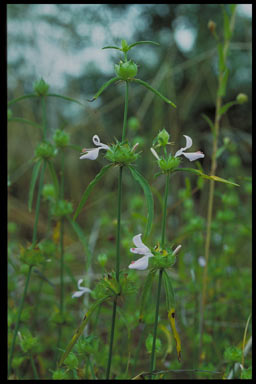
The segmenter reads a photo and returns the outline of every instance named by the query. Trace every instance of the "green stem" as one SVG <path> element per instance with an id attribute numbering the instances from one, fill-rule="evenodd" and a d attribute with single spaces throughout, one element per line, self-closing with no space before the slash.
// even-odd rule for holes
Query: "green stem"
<path id="1" fill-rule="evenodd" d="M 46 132 L 47 128 L 46 123 L 46 100 L 45 96 L 41 96 L 42 98 L 42 113 L 43 129 L 43 140 L 46 140 Z"/>
<path id="2" fill-rule="evenodd" d="M 43 166 L 41 172 L 39 183 L 39 187 L 36 204 L 35 221 L 33 231 L 32 243 L 32 247 L 34 246 L 37 240 L 37 232 L 39 216 L 40 207 L 42 190 L 43 189 L 44 175 L 46 166 L 46 162 L 44 159 Z"/>
<path id="3" fill-rule="evenodd" d="M 60 221 L 60 302 L 59 309 L 61 318 L 62 318 L 64 309 L 64 218 L 61 218 Z M 61 154 L 61 170 L 60 191 L 60 199 L 63 199 L 64 195 L 64 153 L 62 149 Z M 59 325 L 58 330 L 58 338 L 56 351 L 55 355 L 55 359 L 54 366 L 56 366 L 57 359 L 58 357 L 58 353 L 61 341 L 62 331 L 62 321 Z"/>
<path id="4" fill-rule="evenodd" d="M 126 137 L 127 120 L 128 108 L 128 81 L 126 81 L 126 85 L 125 98 L 125 100 L 124 115 L 123 124 L 122 141 L 124 141 Z"/>
<path id="5" fill-rule="evenodd" d="M 162 226 L 162 231 L 161 242 L 161 246 L 164 247 L 165 241 L 166 225 L 167 207 L 168 192 L 169 188 L 169 181 L 170 175 L 171 174 L 167 173 L 166 178 L 165 190 L 164 201 L 163 209 Z"/>
<path id="6" fill-rule="evenodd" d="M 120 243 L 121 221 L 121 214 L 122 192 L 122 175 L 123 167 L 119 168 L 118 188 L 118 192 L 117 215 L 117 229 L 116 252 L 116 278 L 118 282 L 119 280 L 120 258 Z M 115 297 L 113 304 L 112 320 L 110 340 L 109 352 L 107 368 L 106 377 L 107 381 L 109 378 L 112 359 L 112 353 L 114 337 L 115 324 L 116 312 L 116 307 L 117 303 Z M 126 137 L 127 120 L 128 110 L 128 81 L 126 81 L 125 103 L 124 110 L 123 126 L 122 137 L 122 141 L 124 141 Z"/>
<path id="7" fill-rule="evenodd" d="M 157 298 L 155 316 L 154 330 L 153 339 L 152 350 L 151 357 L 150 372 L 154 371 L 155 369 L 155 349 L 157 334 L 158 319 L 160 300 L 161 284 L 162 280 L 162 276 L 163 270 L 161 269 L 160 268 L 159 273 L 158 287 L 157 294 Z"/>
<path id="8" fill-rule="evenodd" d="M 159 273 L 158 287 L 157 294 L 156 308 L 155 315 L 154 329 L 153 340 L 151 357 L 150 372 L 154 371 L 155 367 L 155 349 L 157 334 L 158 319 L 160 300 L 161 284 L 162 280 L 162 276 L 163 270 L 161 269 L 160 268 Z M 166 178 L 165 191 L 163 208 L 162 225 L 161 246 L 162 247 L 164 247 L 165 243 L 166 224 L 167 208 L 168 191 L 169 187 L 169 181 L 170 175 L 171 174 L 167 173 Z M 150 377 L 153 378 L 153 376 Z"/>
<path id="9" fill-rule="evenodd" d="M 37 371 L 33 356 L 31 355 L 30 359 L 34 375 L 34 379 L 37 380 L 39 380 L 38 372 Z"/>

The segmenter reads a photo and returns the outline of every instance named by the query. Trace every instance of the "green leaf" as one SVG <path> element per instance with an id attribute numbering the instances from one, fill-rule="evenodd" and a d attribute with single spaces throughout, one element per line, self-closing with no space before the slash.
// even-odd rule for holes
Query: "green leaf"
<path id="1" fill-rule="evenodd" d="M 222 78 L 221 83 L 218 89 L 218 96 L 223 96 L 221 97 L 225 96 L 226 92 L 226 88 L 229 72 L 228 68 L 225 68 L 225 70 Z"/>
<path id="2" fill-rule="evenodd" d="M 73 228 L 78 238 L 81 242 L 84 248 L 85 252 L 86 259 L 87 261 L 87 265 L 90 266 L 92 258 L 92 253 L 88 246 L 88 242 L 84 233 L 82 229 L 77 222 L 75 222 L 72 218 L 68 216 L 68 220 L 71 225 Z"/>
<path id="3" fill-rule="evenodd" d="M 13 118 L 9 118 L 8 121 L 18 122 L 30 125 L 40 129 L 42 128 L 41 125 L 38 124 L 32 121 L 22 118 L 16 117 L 11 117 Z"/>
<path id="4" fill-rule="evenodd" d="M 30 185 L 29 190 L 28 207 L 29 212 L 31 212 L 32 208 L 32 204 L 34 192 L 34 190 L 37 178 L 40 170 L 42 160 L 41 162 L 41 160 L 37 162 L 36 162 L 33 168 L 32 174 L 31 177 Z"/>
<path id="5" fill-rule="evenodd" d="M 86 189 L 78 206 L 74 215 L 73 220 L 76 220 L 77 216 L 78 216 L 82 209 L 92 190 L 97 183 L 103 176 L 106 172 L 112 165 L 113 164 L 106 164 L 108 165 L 104 166 L 96 176 L 90 183 Z"/>
<path id="6" fill-rule="evenodd" d="M 224 71 L 226 67 L 225 62 L 223 47 L 222 43 L 220 43 L 217 45 L 219 57 L 219 71 L 222 72 Z"/>
<path id="7" fill-rule="evenodd" d="M 212 133 L 214 134 L 215 131 L 214 124 L 210 118 L 205 114 L 203 114 L 201 115 L 208 124 L 211 129 Z"/>
<path id="8" fill-rule="evenodd" d="M 9 106 L 17 102 L 25 99 L 30 98 L 38 97 L 38 95 L 36 94 L 26 94 L 28 95 L 24 95 L 12 100 L 8 102 L 8 106 Z"/>
<path id="9" fill-rule="evenodd" d="M 160 44 L 156 42 L 152 41 L 138 41 L 140 42 L 136 42 L 130 45 L 129 46 L 128 48 L 130 49 L 135 46 L 137 45 L 144 44 L 151 44 L 155 45 L 160 46 Z"/>
<path id="10" fill-rule="evenodd" d="M 153 280 L 155 276 L 157 270 L 156 269 L 152 269 L 148 274 L 144 283 L 142 294 L 141 298 L 140 309 L 139 321 L 143 321 L 144 311 L 145 306 L 149 291 L 152 285 Z"/>
<path id="11" fill-rule="evenodd" d="M 111 79 L 105 83 L 103 85 L 99 90 L 93 97 L 94 98 L 87 100 L 90 102 L 92 102 L 97 99 L 106 88 L 113 83 L 121 79 L 119 77 L 115 77 Z"/>
<path id="12" fill-rule="evenodd" d="M 176 105 L 174 103 L 164 96 L 158 91 L 152 87 L 147 83 L 139 79 L 134 78 L 129 81 L 133 81 L 142 85 L 154 93 L 162 99 L 162 100 L 171 105 L 175 108 L 176 108 Z"/>
<path id="13" fill-rule="evenodd" d="M 122 49 L 116 46 L 106 46 L 101 49 L 116 49 L 122 51 Z"/>
<path id="14" fill-rule="evenodd" d="M 173 172 L 180 171 L 185 171 L 197 174 L 197 175 L 206 179 L 212 180 L 229 184 L 236 186 L 240 186 L 239 185 L 235 183 L 219 177 L 214 175 L 211 176 L 209 175 L 204 174 L 202 171 L 192 168 L 178 168 Z"/>
<path id="15" fill-rule="evenodd" d="M 172 285 L 171 279 L 165 269 L 163 271 L 163 280 L 165 291 L 166 296 L 166 300 L 167 312 L 169 312 L 171 308 L 175 308 L 175 296 L 174 291 Z"/>
<path id="16" fill-rule="evenodd" d="M 80 101 L 76 100 L 76 99 L 61 95 L 57 94 L 49 94 L 45 95 L 47 96 L 60 98 L 64 100 L 74 102 L 82 106 L 84 106 Z"/>
<path id="17" fill-rule="evenodd" d="M 154 202 L 152 193 L 149 185 L 145 178 L 132 166 L 128 164 L 128 168 L 129 168 L 134 179 L 139 183 L 143 190 L 146 199 L 148 212 L 146 228 L 144 237 L 148 236 L 151 230 L 153 221 L 154 211 Z"/>
<path id="18" fill-rule="evenodd" d="M 232 32 L 230 28 L 230 22 L 229 17 L 223 5 L 223 9 L 224 25 L 224 36 L 225 40 L 229 40 L 231 38 Z"/>
<path id="19" fill-rule="evenodd" d="M 104 302 L 110 298 L 110 296 L 104 296 L 104 297 L 97 300 L 91 305 L 89 309 L 85 315 L 83 320 L 79 327 L 76 330 L 71 340 L 67 346 L 63 355 L 62 356 L 58 365 L 59 368 L 63 363 L 67 357 L 82 334 L 85 327 L 88 322 L 89 319 L 97 307 Z"/>
<path id="20" fill-rule="evenodd" d="M 57 175 L 52 162 L 50 161 L 47 162 L 49 169 L 52 179 L 55 189 L 56 193 L 56 196 L 60 195 L 59 194 L 59 183 Z"/>
<path id="21" fill-rule="evenodd" d="M 230 102 L 229 102 L 225 104 L 220 108 L 219 112 L 219 116 L 223 115 L 225 113 L 234 105 L 240 104 L 236 101 L 232 101 Z"/>

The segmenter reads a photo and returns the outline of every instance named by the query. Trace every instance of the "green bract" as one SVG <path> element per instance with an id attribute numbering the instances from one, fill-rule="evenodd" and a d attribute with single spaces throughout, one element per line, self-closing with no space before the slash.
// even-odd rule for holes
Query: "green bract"
<path id="1" fill-rule="evenodd" d="M 159 146 L 166 146 L 168 143 L 170 135 L 169 134 L 164 128 L 157 136 L 155 140 L 156 140 Z M 154 144 L 154 141 L 153 142 Z"/>
<path id="2" fill-rule="evenodd" d="M 40 96 L 45 96 L 47 94 L 49 87 L 49 86 L 43 79 L 42 77 L 40 80 L 34 83 L 34 89 L 36 93 Z"/>
<path id="3" fill-rule="evenodd" d="M 149 258 L 149 266 L 155 269 L 158 269 L 169 268 L 175 264 L 176 260 L 176 256 L 174 254 L 173 256 L 173 251 L 169 248 L 167 248 L 163 249 L 158 246 L 152 252 L 154 255 L 154 257 Z"/>
<path id="4" fill-rule="evenodd" d="M 43 142 L 38 145 L 35 151 L 35 154 L 37 158 L 49 159 L 55 157 L 57 153 L 57 150 L 51 143 L 47 142 Z"/>
<path id="5" fill-rule="evenodd" d="M 112 145 L 105 155 L 105 158 L 114 163 L 122 166 L 124 165 L 128 165 L 135 161 L 138 158 L 139 154 L 134 152 L 134 147 L 131 147 L 129 143 L 127 142 L 123 143 L 117 142 L 117 144 Z"/>
<path id="6" fill-rule="evenodd" d="M 59 200 L 53 205 L 51 209 L 51 213 L 54 217 L 58 218 L 69 215 L 70 214 L 73 212 L 73 208 L 72 203 L 65 200 Z"/>
<path id="7" fill-rule="evenodd" d="M 179 165 L 180 164 L 180 160 L 181 159 L 173 157 L 170 153 L 167 159 L 163 158 L 162 157 L 159 161 L 158 159 L 158 164 L 162 171 L 165 172 L 171 172 L 175 170 Z"/>
<path id="8" fill-rule="evenodd" d="M 118 77 L 119 77 L 123 80 L 126 80 L 135 77 L 137 73 L 138 69 L 136 64 L 131 60 L 123 62 L 121 59 L 118 65 L 117 63 L 115 66 L 115 71 Z"/>
<path id="9" fill-rule="evenodd" d="M 58 129 L 55 133 L 53 137 L 53 139 L 57 147 L 64 147 L 68 145 L 69 143 L 70 135 L 67 133 L 63 131 Z"/>
<path id="10" fill-rule="evenodd" d="M 46 259 L 45 258 L 42 252 L 39 248 L 38 246 L 37 246 L 33 248 L 29 248 L 25 249 L 26 248 L 21 247 L 20 252 L 20 257 L 21 261 L 29 265 L 34 266 L 45 262 Z"/>

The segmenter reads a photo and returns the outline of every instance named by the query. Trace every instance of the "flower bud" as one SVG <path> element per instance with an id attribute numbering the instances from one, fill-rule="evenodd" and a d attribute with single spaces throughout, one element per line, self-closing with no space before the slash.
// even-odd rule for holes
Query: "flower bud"
<path id="1" fill-rule="evenodd" d="M 124 62 L 123 62 L 120 60 L 119 64 L 116 64 L 115 67 L 115 71 L 118 77 L 119 77 L 124 80 L 135 77 L 137 73 L 138 69 L 136 64 L 131 60 Z"/>
<path id="2" fill-rule="evenodd" d="M 210 33 L 214 33 L 215 32 L 216 24 L 214 21 L 210 20 L 209 19 L 208 25 L 208 29 L 212 32 Z"/>
<path id="3" fill-rule="evenodd" d="M 248 101 L 248 97 L 247 95 L 243 93 L 239 93 L 236 98 L 236 101 L 240 104 L 246 103 Z"/>
<path id="4" fill-rule="evenodd" d="M 49 87 L 49 86 L 43 79 L 42 77 L 40 80 L 34 83 L 34 89 L 36 93 L 40 96 L 45 96 L 47 94 Z"/>
<path id="5" fill-rule="evenodd" d="M 60 200 L 55 204 L 54 204 L 51 210 L 51 214 L 56 218 L 60 218 L 67 215 L 71 214 L 73 212 L 73 208 L 72 203 L 65 200 Z"/>
<path id="6" fill-rule="evenodd" d="M 97 258 L 97 260 L 100 265 L 100 266 L 104 268 L 106 264 L 107 260 L 108 259 L 106 254 L 99 254 Z"/>
<path id="7" fill-rule="evenodd" d="M 123 52 L 127 52 L 129 49 L 129 47 L 126 41 L 127 40 L 122 40 L 121 42 L 122 50 Z"/>
<path id="8" fill-rule="evenodd" d="M 158 144 L 161 146 L 165 146 L 169 143 L 168 142 L 170 136 L 166 130 L 164 129 L 160 132 L 159 133 L 157 137 Z"/>
<path id="9" fill-rule="evenodd" d="M 56 196 L 56 192 L 55 188 L 53 184 L 45 184 L 43 187 L 42 193 L 43 197 L 47 200 L 55 200 Z"/>

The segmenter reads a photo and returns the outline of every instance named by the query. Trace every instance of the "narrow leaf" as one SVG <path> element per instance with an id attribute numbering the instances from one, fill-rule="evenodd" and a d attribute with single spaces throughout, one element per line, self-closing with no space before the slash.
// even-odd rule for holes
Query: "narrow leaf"
<path id="1" fill-rule="evenodd" d="M 84 106 L 80 101 L 76 100 L 76 99 L 61 95 L 57 94 L 48 94 L 45 96 L 55 97 L 60 98 L 64 100 L 74 102 L 82 106 Z"/>
<path id="2" fill-rule="evenodd" d="M 32 121 L 22 118 L 16 117 L 11 117 L 13 118 L 9 118 L 8 121 L 18 122 L 33 126 L 37 128 L 41 128 L 40 129 L 42 128 L 41 125 L 38 124 Z"/>
<path id="3" fill-rule="evenodd" d="M 201 115 L 208 124 L 211 129 L 211 130 L 213 134 L 215 130 L 214 125 L 212 121 L 206 114 L 203 114 Z"/>
<path id="4" fill-rule="evenodd" d="M 36 94 L 26 94 L 28 95 L 24 95 L 12 100 L 8 102 L 8 106 L 9 106 L 17 102 L 25 99 L 30 98 L 38 97 L 38 95 Z"/>
<path id="5" fill-rule="evenodd" d="M 152 285 L 153 280 L 155 276 L 157 270 L 152 269 L 147 276 L 147 277 L 144 283 L 141 299 L 140 308 L 139 320 L 140 322 L 143 321 L 144 314 L 144 310 L 148 294 Z"/>
<path id="6" fill-rule="evenodd" d="M 81 211 L 85 203 L 94 187 L 96 185 L 106 172 L 112 165 L 113 164 L 106 164 L 108 165 L 104 166 L 96 176 L 90 183 L 86 189 L 78 206 L 74 215 L 73 220 L 76 220 L 77 217 Z"/>
<path id="7" fill-rule="evenodd" d="M 50 161 L 47 162 L 49 169 L 52 179 L 55 189 L 56 195 L 57 197 L 59 194 L 59 183 L 57 175 L 52 162 Z"/>
<path id="8" fill-rule="evenodd" d="M 218 93 L 218 96 L 223 96 L 221 97 L 225 96 L 226 92 L 226 88 L 229 72 L 228 68 L 225 68 L 225 69 L 221 82 L 220 86 L 217 93 Z"/>
<path id="9" fill-rule="evenodd" d="M 145 236 L 146 238 L 149 234 L 151 230 L 153 221 L 154 209 L 154 202 L 152 193 L 149 185 L 145 178 L 132 166 L 130 165 L 127 167 L 129 168 L 134 179 L 139 183 L 143 190 L 146 200 L 148 212 L 146 228 L 145 232 Z"/>
<path id="10" fill-rule="evenodd" d="M 229 17 L 223 5 L 223 9 L 224 25 L 224 34 L 225 40 L 229 40 L 231 38 L 231 34 L 230 23 Z"/>
<path id="11" fill-rule="evenodd" d="M 160 44 L 156 42 L 152 41 L 138 41 L 140 42 L 136 42 L 130 45 L 129 46 L 128 48 L 130 49 L 135 46 L 137 45 L 144 44 L 151 44 L 155 45 L 160 46 Z"/>
<path id="12" fill-rule="evenodd" d="M 220 116 L 227 112 L 233 105 L 237 105 L 239 103 L 236 101 L 233 101 L 229 102 L 225 104 L 220 108 L 219 112 L 219 116 Z"/>
<path id="13" fill-rule="evenodd" d="M 222 72 L 225 70 L 225 62 L 224 55 L 223 46 L 220 42 L 217 47 L 218 48 L 219 60 L 219 71 Z"/>
<path id="14" fill-rule="evenodd" d="M 209 175 L 204 174 L 202 171 L 192 168 L 178 168 L 174 170 L 176 171 L 174 172 L 179 171 L 185 171 L 197 174 L 197 175 L 206 179 L 212 180 L 229 184 L 236 186 L 240 186 L 239 185 L 235 183 L 219 177 L 214 175 L 211 176 Z"/>
<path id="15" fill-rule="evenodd" d="M 92 99 L 88 99 L 89 102 L 92 102 L 97 99 L 106 88 L 113 83 L 121 79 L 119 77 L 115 77 L 111 79 L 105 83 L 103 85 L 99 90 L 93 97 Z"/>
<path id="16" fill-rule="evenodd" d="M 178 360 L 180 363 L 181 359 L 181 343 L 179 335 L 176 328 L 175 321 L 175 308 L 171 308 L 169 312 L 168 313 L 168 317 L 170 321 L 173 334 L 174 338 L 176 342 L 176 347 Z"/>
<path id="17" fill-rule="evenodd" d="M 165 291 L 166 297 L 167 312 L 169 312 L 172 307 L 175 307 L 175 296 L 171 281 L 171 279 L 167 273 L 165 269 L 163 271 L 163 279 Z"/>
<path id="18" fill-rule="evenodd" d="M 176 108 L 176 105 L 174 103 L 164 96 L 157 90 L 152 87 L 147 83 L 139 79 L 134 78 L 130 80 L 133 81 L 142 85 L 154 93 L 162 99 L 162 100 L 171 105 L 175 108 Z"/>
<path id="19" fill-rule="evenodd" d="M 72 218 L 68 216 L 68 220 L 71 225 L 73 228 L 78 238 L 81 242 L 83 246 L 85 251 L 85 255 L 87 260 L 87 265 L 90 266 L 92 258 L 92 254 L 91 251 L 88 246 L 88 242 L 82 229 L 77 222 L 75 222 Z"/>
<path id="20" fill-rule="evenodd" d="M 31 177 L 30 185 L 29 190 L 28 207 L 29 212 L 31 212 L 32 208 L 32 204 L 34 192 L 34 190 L 36 182 L 40 169 L 41 165 L 41 161 L 37 161 L 39 162 L 36 162 L 33 168 L 32 174 Z"/>
<path id="21" fill-rule="evenodd" d="M 116 49 L 122 51 L 122 49 L 116 46 L 106 46 L 101 49 Z"/>
<path id="22" fill-rule="evenodd" d="M 89 319 L 97 307 L 109 298 L 111 296 L 103 296 L 105 297 L 99 299 L 93 303 L 85 315 L 82 322 L 78 328 L 76 330 L 71 340 L 67 346 L 63 355 L 62 356 L 58 365 L 60 367 L 63 363 L 71 351 L 81 335 L 82 335 L 84 329 Z"/>

